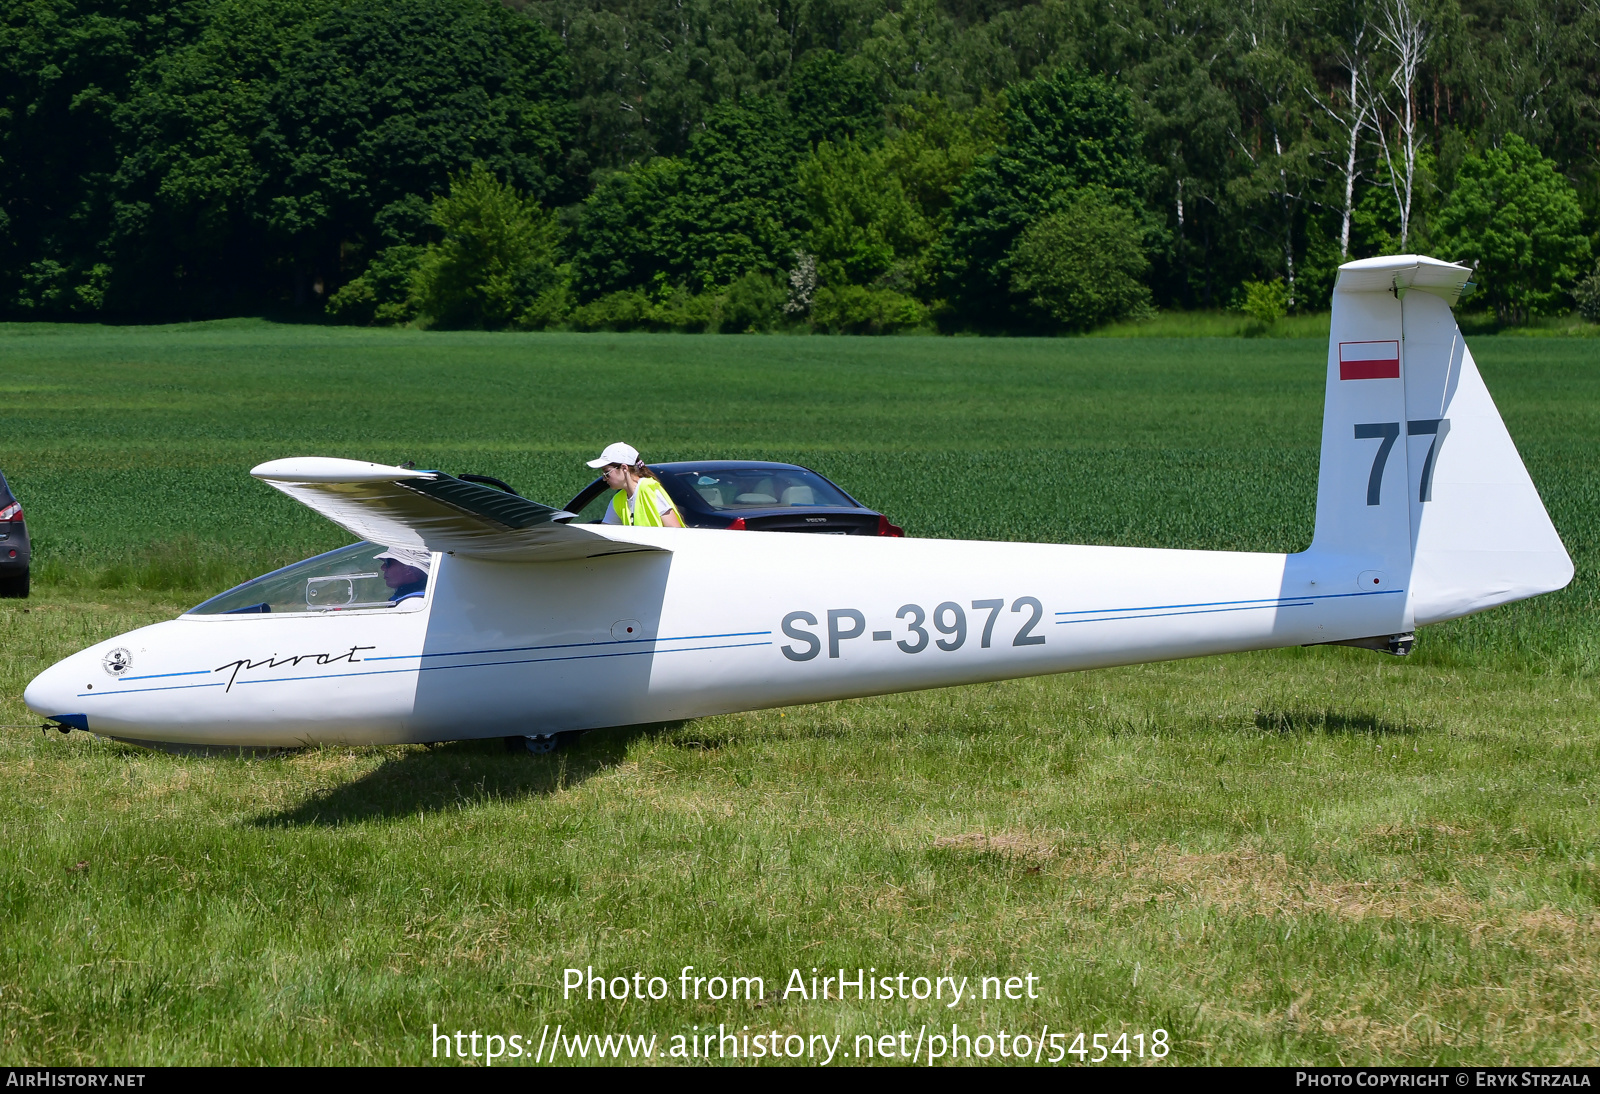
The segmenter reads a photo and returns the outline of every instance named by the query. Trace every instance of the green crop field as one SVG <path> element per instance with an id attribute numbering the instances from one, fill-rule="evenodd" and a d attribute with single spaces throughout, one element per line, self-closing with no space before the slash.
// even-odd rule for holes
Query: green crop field
<path id="1" fill-rule="evenodd" d="M 1330 647 L 1214 658 L 593 733 L 572 750 L 541 759 L 486 745 L 301 751 L 257 758 L 176 756 L 19 727 L 0 732 L 0 1063 L 435 1062 L 434 1029 L 512 1035 L 657 1034 L 657 1052 L 705 1030 L 841 1038 L 838 1062 L 861 1062 L 859 1036 L 1022 1033 L 1127 1034 L 1130 1050 L 1164 1029 L 1171 1062 L 1595 1062 L 1600 1001 L 1600 758 L 1597 753 L 1600 339 L 1478 338 L 1472 347 L 1579 570 L 1564 592 L 1425 631 L 1407 660 Z M 1296 551 L 1311 535 L 1326 344 L 1318 339 L 1144 338 L 1033 340 L 446 334 L 229 322 L 150 328 L 0 326 L 0 466 L 25 504 L 36 549 L 34 597 L 0 602 L 0 722 L 29 725 L 20 693 L 34 672 L 86 644 L 174 613 L 233 582 L 349 538 L 246 474 L 257 461 L 296 454 L 337 455 L 496 475 L 555 505 L 589 481 L 581 460 L 624 438 L 655 460 L 729 456 L 794 460 L 816 467 L 917 535 Z M 1032 976 L 1037 998 L 942 1001 L 785 998 L 791 969 L 938 977 Z M 563 969 L 670 980 L 664 1001 L 564 999 Z M 765 1000 L 678 1000 L 681 967 L 703 976 L 762 976 Z"/>

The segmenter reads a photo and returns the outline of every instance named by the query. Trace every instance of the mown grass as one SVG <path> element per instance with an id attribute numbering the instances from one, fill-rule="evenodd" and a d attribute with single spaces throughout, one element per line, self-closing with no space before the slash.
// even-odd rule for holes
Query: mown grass
<path id="1" fill-rule="evenodd" d="M 847 1036 L 959 1021 L 966 1030 L 1170 1031 L 1177 1062 L 1593 1062 L 1600 959 L 1594 604 L 1596 365 L 1594 342 L 1490 340 L 1473 348 L 1579 567 L 1570 590 L 1425 633 L 1405 662 L 1347 648 L 1276 651 L 602 732 L 552 759 L 505 755 L 496 745 L 318 750 L 255 759 L 178 757 L 13 728 L 0 741 L 0 1059 L 7 1063 L 428 1061 L 430 1026 L 537 1035 L 542 1025 L 679 1034 L 706 1023 Z M 447 335 L 234 325 L 0 332 L 5 398 L 0 463 L 28 507 L 44 578 L 30 602 L 0 602 L 0 721 L 23 724 L 22 687 L 44 665 L 93 641 L 172 614 L 222 584 L 343 539 L 244 474 L 254 461 L 301 452 L 425 463 L 498 475 L 556 502 L 587 480 L 579 458 L 621 437 L 658 459 L 734 454 L 811 463 L 921 534 L 1295 550 L 1310 538 L 1324 348 L 1313 340 L 897 340 Z M 1042 999 L 961 1008 L 778 1000 L 790 968 L 1041 976 Z M 562 968 L 675 976 L 683 965 L 767 978 L 766 1005 L 563 1001 Z"/>

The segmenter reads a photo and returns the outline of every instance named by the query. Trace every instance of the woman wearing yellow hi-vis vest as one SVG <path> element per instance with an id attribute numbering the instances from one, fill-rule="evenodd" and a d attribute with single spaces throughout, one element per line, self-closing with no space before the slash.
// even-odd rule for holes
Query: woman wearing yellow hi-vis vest
<path id="1" fill-rule="evenodd" d="M 616 491 L 601 523 L 630 526 L 683 527 L 671 499 L 649 468 L 644 465 L 637 450 L 626 443 L 618 442 L 608 446 L 597 460 L 586 461 L 591 468 L 601 469 L 605 486 Z"/>

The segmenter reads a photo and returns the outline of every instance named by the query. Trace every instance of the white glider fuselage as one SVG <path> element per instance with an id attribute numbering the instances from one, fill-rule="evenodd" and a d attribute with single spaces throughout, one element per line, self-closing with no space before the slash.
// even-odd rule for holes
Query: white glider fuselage
<path id="1" fill-rule="evenodd" d="M 385 743 L 556 733 L 1142 662 L 1294 645 L 1367 640 L 1379 646 L 1423 626 L 1564 587 L 1574 570 L 1449 311 L 1470 271 L 1413 255 L 1346 263 L 1334 291 L 1315 534 L 1308 551 L 1290 555 L 707 530 L 566 526 L 564 514 L 438 473 L 317 458 L 266 463 L 252 473 L 370 542 L 347 557 L 371 570 L 371 544 L 433 552 L 432 577 L 423 601 L 359 603 L 354 588 L 377 574 L 266 575 L 178 619 L 121 635 L 59 662 L 28 685 L 27 706 L 60 724 L 133 741 L 250 746 Z M 266 588 L 278 589 L 276 604 L 250 602 Z"/>
<path id="2" fill-rule="evenodd" d="M 315 615 L 189 616 L 137 630 L 77 654 L 43 674 L 28 691 L 31 707 L 85 712 L 95 732 L 125 739 L 253 746 L 412 742 L 580 730 L 1173 658 L 1356 638 L 1406 630 L 1404 589 L 1360 587 L 1361 562 L 1317 569 L 1306 556 L 666 529 L 630 530 L 630 538 L 660 537 L 672 550 L 533 565 L 441 557 L 425 608 L 404 614 L 380 610 Z M 103 662 L 114 649 L 126 650 L 131 668 L 114 677 Z"/>

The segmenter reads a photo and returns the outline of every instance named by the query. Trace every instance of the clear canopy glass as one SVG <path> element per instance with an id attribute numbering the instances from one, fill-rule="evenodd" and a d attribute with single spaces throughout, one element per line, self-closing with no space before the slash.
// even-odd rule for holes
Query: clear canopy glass
<path id="1" fill-rule="evenodd" d="M 385 579 L 382 562 L 374 557 L 386 549 L 379 544 L 362 542 L 307 559 L 246 582 L 191 609 L 190 615 L 316 613 L 362 610 L 412 611 L 423 607 L 427 574 L 421 583 L 391 588 Z"/>
<path id="2" fill-rule="evenodd" d="M 611 505 L 617 491 L 610 489 L 604 489 L 586 504 L 577 515 L 574 523 L 596 523 L 602 521 L 607 510 Z"/>

